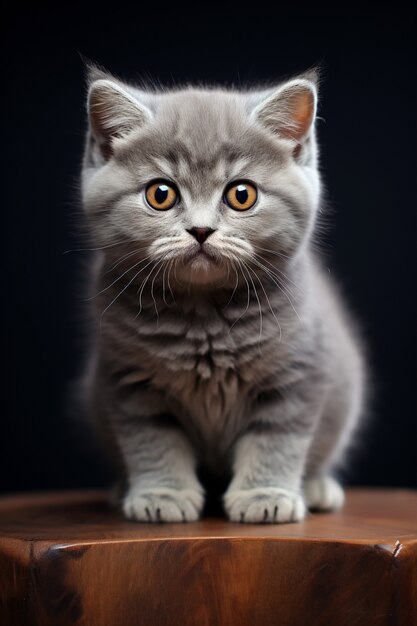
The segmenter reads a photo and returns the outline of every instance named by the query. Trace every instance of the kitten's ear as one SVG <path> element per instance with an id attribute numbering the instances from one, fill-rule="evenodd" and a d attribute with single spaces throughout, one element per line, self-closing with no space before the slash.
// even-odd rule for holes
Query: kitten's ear
<path id="1" fill-rule="evenodd" d="M 315 120 L 317 105 L 317 92 L 316 85 L 308 79 L 299 78 L 284 84 L 258 104 L 252 112 L 252 117 L 276 134 L 300 145 L 307 138 Z"/>
<path id="2" fill-rule="evenodd" d="M 88 109 L 91 132 L 99 147 L 104 158 L 108 159 L 112 153 L 112 143 L 115 138 L 123 137 L 132 130 L 143 126 L 152 118 L 149 109 L 140 103 L 126 90 L 120 85 L 108 79 L 101 78 L 91 83 L 88 95 Z"/>

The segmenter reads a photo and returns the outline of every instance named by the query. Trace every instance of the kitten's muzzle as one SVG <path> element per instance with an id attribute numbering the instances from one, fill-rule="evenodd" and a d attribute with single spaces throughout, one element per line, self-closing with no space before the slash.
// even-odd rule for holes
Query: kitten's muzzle
<path id="1" fill-rule="evenodd" d="M 185 229 L 201 244 L 203 244 L 206 240 L 214 231 L 216 230 L 209 227 L 194 227 L 190 229 Z"/>

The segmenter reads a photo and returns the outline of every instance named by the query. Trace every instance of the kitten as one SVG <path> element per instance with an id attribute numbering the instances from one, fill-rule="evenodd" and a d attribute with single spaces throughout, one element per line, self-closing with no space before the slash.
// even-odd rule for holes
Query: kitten
<path id="1" fill-rule="evenodd" d="M 198 519 L 204 506 L 204 491 L 196 471 L 201 467 L 213 475 L 230 477 L 222 502 L 230 521 L 283 523 L 302 520 L 307 509 L 332 510 L 343 506 L 344 491 L 332 475 L 346 448 L 361 412 L 364 382 L 364 364 L 350 321 L 331 282 L 312 249 L 312 238 L 321 196 L 314 126 L 317 106 L 317 78 L 312 72 L 271 88 L 255 91 L 189 87 L 171 91 L 136 88 L 93 68 L 89 81 L 88 102 L 89 128 L 82 174 L 82 194 L 87 221 L 100 255 L 93 272 L 97 334 L 88 380 L 89 406 L 103 436 L 118 457 L 126 483 L 121 503 L 126 518 L 143 521 L 192 521 Z"/>

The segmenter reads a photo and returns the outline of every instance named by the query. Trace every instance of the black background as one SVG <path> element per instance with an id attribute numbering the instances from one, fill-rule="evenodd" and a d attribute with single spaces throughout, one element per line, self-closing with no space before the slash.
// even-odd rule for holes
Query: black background
<path id="1" fill-rule="evenodd" d="M 65 389 L 78 370 L 83 347 L 77 317 L 81 253 L 62 254 L 79 246 L 73 217 L 76 211 L 77 183 L 85 126 L 83 69 L 79 52 L 125 78 L 152 77 L 168 84 L 190 80 L 241 83 L 275 80 L 319 64 L 324 68 L 319 125 L 323 172 L 329 206 L 325 244 L 327 266 L 340 278 L 351 307 L 362 321 L 373 371 L 374 389 L 370 426 L 350 467 L 351 484 L 417 486 L 416 437 L 415 162 L 415 77 L 412 15 L 382 5 L 321 11 L 319 7 L 283 9 L 280 3 L 182 8 L 178 5 L 128 8 L 117 2 L 111 10 L 71 2 L 24 8 L 14 3 L 3 10 L 2 135 L 3 206 L 2 211 L 2 308 L 3 354 L 0 483 L 1 491 L 97 485 L 105 481 L 104 468 L 82 432 L 69 425 L 65 417 Z"/>

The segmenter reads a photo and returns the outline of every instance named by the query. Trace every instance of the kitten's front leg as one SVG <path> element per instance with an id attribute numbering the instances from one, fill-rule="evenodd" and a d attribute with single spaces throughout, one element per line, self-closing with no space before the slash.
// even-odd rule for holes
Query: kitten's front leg
<path id="1" fill-rule="evenodd" d="M 204 491 L 196 476 L 196 460 L 193 448 L 176 419 L 170 412 L 165 400 L 157 391 L 145 385 L 134 386 L 132 392 L 115 389 L 107 398 L 106 407 L 101 407 L 100 415 L 108 414 L 127 479 L 127 490 L 122 499 L 122 509 L 127 518 L 147 522 L 174 522 L 193 521 L 199 518 L 204 502 Z"/>
<path id="2" fill-rule="evenodd" d="M 317 408 L 302 400 L 295 387 L 291 393 L 284 397 L 277 393 L 266 394 L 266 400 L 254 407 L 254 415 L 249 428 L 239 439 L 234 449 L 233 478 L 224 496 L 224 505 L 230 521 L 253 523 L 277 523 L 298 521 L 304 518 L 306 509 L 301 490 L 302 478 L 307 454 L 311 441 Z"/>
<path id="3" fill-rule="evenodd" d="M 148 522 L 177 522 L 196 521 L 200 516 L 204 502 L 204 492 L 195 475 L 195 459 L 190 444 L 180 430 L 164 427 L 157 427 L 152 424 L 152 418 L 141 418 L 134 430 L 119 437 L 128 472 L 128 489 L 122 503 L 123 512 L 130 519 Z"/>
<path id="4" fill-rule="evenodd" d="M 193 521 L 199 518 L 204 502 L 204 491 L 197 478 L 196 472 L 197 460 L 190 442 L 172 411 L 171 403 L 163 392 L 153 386 L 151 377 L 147 371 L 129 363 L 105 354 L 95 362 L 92 379 L 88 386 L 91 391 L 90 409 L 103 443 L 109 454 L 123 470 L 125 492 L 119 499 L 125 516 L 133 520 L 148 522 L 172 522 Z"/>

